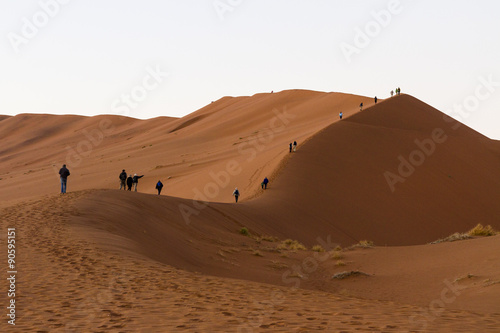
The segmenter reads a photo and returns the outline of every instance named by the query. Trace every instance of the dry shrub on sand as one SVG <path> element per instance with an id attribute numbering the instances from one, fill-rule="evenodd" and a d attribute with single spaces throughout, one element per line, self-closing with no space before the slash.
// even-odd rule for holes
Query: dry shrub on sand
<path id="1" fill-rule="evenodd" d="M 477 226 L 472 229 L 468 231 L 468 235 L 473 236 L 493 236 L 498 234 L 499 233 L 495 230 L 489 225 L 485 226 L 485 228 L 482 224 L 478 224 Z"/>
<path id="2" fill-rule="evenodd" d="M 325 249 L 320 245 L 315 245 L 312 247 L 312 251 L 319 252 L 325 252 Z"/>
<path id="3" fill-rule="evenodd" d="M 295 240 L 288 239 L 284 241 L 277 247 L 277 248 L 281 250 L 307 250 L 307 249 L 304 245 L 299 242 Z"/>
<path id="4" fill-rule="evenodd" d="M 477 224 L 474 228 L 470 230 L 466 233 L 459 233 L 457 232 L 445 238 L 434 241 L 429 244 L 435 244 L 445 242 L 451 242 L 461 240 L 471 239 L 475 236 L 493 236 L 499 234 L 499 232 L 493 229 L 490 225 L 484 226 L 481 224 Z"/>
<path id="5" fill-rule="evenodd" d="M 451 242 L 455 241 L 468 239 L 472 238 L 469 234 L 465 233 L 459 233 L 457 232 L 445 238 L 437 240 L 433 242 L 430 243 L 432 244 L 436 244 L 444 242 Z"/>
<path id="6" fill-rule="evenodd" d="M 353 245 L 348 248 L 348 249 L 361 248 L 372 248 L 374 247 L 374 243 L 371 241 L 366 240 L 362 240 L 358 243 Z"/>
<path id="7" fill-rule="evenodd" d="M 358 247 L 365 247 L 365 248 L 369 247 L 373 247 L 374 245 L 375 244 L 371 241 L 365 240 L 361 240 L 363 241 L 360 241 L 358 245 L 360 246 Z"/>
<path id="8" fill-rule="evenodd" d="M 278 238 L 271 236 L 264 235 L 262 236 L 254 236 L 253 238 L 259 243 L 261 243 L 263 241 L 270 242 L 274 242 L 278 241 Z"/>
<path id="9" fill-rule="evenodd" d="M 338 251 L 332 251 L 330 257 L 331 255 L 331 258 L 336 260 L 343 259 L 344 256 L 343 256 L 342 252 Z"/>
<path id="10" fill-rule="evenodd" d="M 272 236 L 267 236 L 265 235 L 260 237 L 260 239 L 263 241 L 271 242 L 275 242 L 279 239 L 277 238 Z"/>

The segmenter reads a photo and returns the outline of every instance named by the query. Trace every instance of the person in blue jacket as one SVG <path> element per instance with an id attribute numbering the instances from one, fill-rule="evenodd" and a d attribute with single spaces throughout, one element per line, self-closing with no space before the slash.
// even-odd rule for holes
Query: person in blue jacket
<path id="1" fill-rule="evenodd" d="M 261 184 L 262 189 L 267 189 L 267 185 L 269 182 L 268 178 L 266 176 Z"/>
<path id="2" fill-rule="evenodd" d="M 156 189 L 158 190 L 158 195 L 160 195 L 163 187 L 163 183 L 159 180 L 156 185 Z"/>

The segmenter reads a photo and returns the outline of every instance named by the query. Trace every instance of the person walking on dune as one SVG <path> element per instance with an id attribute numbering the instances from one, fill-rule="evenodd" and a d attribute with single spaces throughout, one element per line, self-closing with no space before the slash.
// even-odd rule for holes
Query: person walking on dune
<path id="1" fill-rule="evenodd" d="M 390 93 L 391 95 L 392 98 L 394 94 L 394 91 L 392 89 Z"/>
<path id="2" fill-rule="evenodd" d="M 360 103 L 359 108 L 360 106 L 360 111 L 362 111 L 363 105 L 363 103 Z"/>
<path id="3" fill-rule="evenodd" d="M 235 197 L 235 201 L 236 203 L 238 202 L 238 198 L 240 194 L 237 187 L 236 187 L 234 191 L 233 192 L 233 196 Z"/>
<path id="4" fill-rule="evenodd" d="M 377 97 L 377 96 L 375 96 L 374 101 L 376 105 L 378 100 Z"/>
<path id="5" fill-rule="evenodd" d="M 292 150 L 292 143 L 289 143 L 289 151 L 291 154 Z"/>
<path id="6" fill-rule="evenodd" d="M 123 187 L 123 190 L 126 190 L 126 183 L 127 175 L 125 171 L 126 170 L 122 170 L 122 171 L 119 176 L 120 184 L 120 191 Z"/>
<path id="7" fill-rule="evenodd" d="M 159 180 L 156 185 L 156 189 L 158 190 L 158 195 L 160 195 L 163 187 L 163 183 Z"/>
<path id="8" fill-rule="evenodd" d="M 67 168 L 65 163 L 59 171 L 61 186 L 61 194 L 65 194 L 66 193 L 67 183 L 67 178 L 70 174 L 69 170 Z"/>
<path id="9" fill-rule="evenodd" d="M 134 191 L 137 192 L 138 180 L 139 179 L 145 176 L 143 175 L 139 176 L 136 174 L 135 173 L 133 179 Z"/>
<path id="10" fill-rule="evenodd" d="M 297 143 L 295 140 L 293 143 L 293 151 L 296 152 L 297 147 Z"/>
<path id="11" fill-rule="evenodd" d="M 340 112 L 339 115 L 340 120 L 342 120 L 343 114 L 343 112 Z"/>
<path id="12" fill-rule="evenodd" d="M 267 185 L 269 182 L 268 178 L 266 176 L 261 184 L 262 189 L 267 189 Z"/>
<path id="13" fill-rule="evenodd" d="M 130 191 L 131 191 L 133 183 L 133 178 L 131 174 L 130 174 L 127 179 L 126 181 L 127 185 L 127 190 Z"/>

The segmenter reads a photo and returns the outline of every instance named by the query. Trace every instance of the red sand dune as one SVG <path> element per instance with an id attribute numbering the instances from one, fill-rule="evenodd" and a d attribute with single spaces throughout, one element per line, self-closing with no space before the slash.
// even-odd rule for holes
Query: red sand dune
<path id="1" fill-rule="evenodd" d="M 137 304 L 144 306 L 157 295 L 173 298 L 192 284 L 197 291 L 208 286 L 209 276 L 241 279 L 257 290 L 263 288 L 252 283 L 268 283 L 284 289 L 288 299 L 297 297 L 293 286 L 313 291 L 318 307 L 338 313 L 334 317 L 309 319 L 324 330 L 351 331 L 348 327 L 381 331 L 422 331 L 432 326 L 435 331 L 492 331 L 500 324 L 500 295 L 499 236 L 433 245 L 427 243 L 481 223 L 500 228 L 500 178 L 500 144 L 446 117 L 441 112 L 408 95 L 397 96 L 374 105 L 370 98 L 351 95 L 296 90 L 248 97 L 224 98 L 186 117 L 139 120 L 116 116 L 83 117 L 71 116 L 21 115 L 0 120 L 0 179 L 3 213 L 9 225 L 16 224 L 25 238 L 34 240 L 25 249 L 26 274 L 24 284 L 36 290 L 25 293 L 44 302 L 52 297 L 36 285 L 36 265 L 52 271 L 50 254 L 77 276 L 60 288 L 68 295 L 69 311 L 63 310 L 63 318 L 73 318 L 76 299 L 89 299 L 81 294 L 97 281 L 110 278 L 104 267 L 127 270 L 128 287 L 141 280 L 152 292 L 142 291 Z M 184 317 L 160 322 L 154 313 L 146 314 L 156 326 L 136 320 L 139 309 L 123 305 L 123 294 L 116 296 L 118 301 L 97 309 L 119 314 L 112 319 L 92 313 L 92 320 L 77 325 L 82 330 L 94 329 L 97 316 L 107 330 L 122 317 L 131 319 L 118 328 L 157 331 L 175 326 L 171 331 L 236 331 L 235 321 L 225 325 L 213 315 L 224 310 L 216 309 L 196 327 Z M 366 238 L 379 247 L 342 252 L 343 267 L 331 256 L 310 251 L 290 251 L 279 247 L 281 239 L 296 239 L 310 248 L 319 243 L 329 251 L 339 243 L 343 248 Z M 123 169 L 145 175 L 139 184 L 140 193 L 117 191 L 118 173 Z M 334 295 L 350 309 L 362 309 L 372 322 L 363 322 L 353 313 L 348 321 L 335 321 L 346 314 L 323 299 L 323 295 Z M 71 171 L 68 195 L 54 198 L 48 194 L 58 192 L 57 169 L 66 161 Z M 310 326 L 293 324 L 296 309 L 271 325 L 274 331 L 311 330 Z M 200 295 L 200 304 L 190 296 L 171 304 L 163 298 L 155 304 L 165 311 L 177 311 L 179 305 L 195 307 L 210 301 Z M 237 282 L 222 280 L 226 288 L 211 288 L 213 298 L 224 292 L 245 293 Z M 369 275 L 334 281 L 332 274 L 356 269 Z M 162 286 L 161 270 L 183 280 L 174 288 Z M 56 330 L 58 318 L 34 316 L 36 323 Z M 444 296 L 448 297 L 439 314 L 421 314 Z M 154 185 L 159 178 L 167 185 L 163 196 L 154 195 Z M 234 205 L 231 192 L 236 185 L 242 191 L 242 201 Z M 241 227 L 247 227 L 253 236 L 273 236 L 261 240 L 239 234 Z M 260 190 L 260 181 L 267 175 L 271 182 L 268 190 Z M 288 142 L 299 141 L 298 151 L 289 155 Z M 297 301 L 309 302 L 309 294 L 304 292 Z M 37 313 L 37 303 L 33 303 L 26 312 Z M 238 302 L 231 299 L 229 309 L 238 308 Z M 141 269 L 132 274 L 131 262 Z M 344 112 L 344 120 L 338 121 L 338 111 Z M 359 102 L 365 103 L 365 109 L 359 113 Z M 171 271 L 172 267 L 193 273 Z M 259 294 L 258 299 L 263 302 L 267 296 Z"/>
<path id="2" fill-rule="evenodd" d="M 336 240 L 344 245 L 364 239 L 372 240 L 379 245 L 405 245 L 426 243 L 455 231 L 468 230 L 478 223 L 491 224 L 499 228 L 500 204 L 500 179 L 497 175 L 500 168 L 499 154 L 494 149 L 499 143 L 486 138 L 463 125 L 453 129 L 457 123 L 444 121 L 442 113 L 409 96 L 404 95 L 379 104 L 363 112 L 328 127 L 307 143 L 289 162 L 281 175 L 261 200 L 247 204 L 254 210 L 265 210 L 269 218 L 264 224 L 278 224 L 277 230 L 286 229 L 290 236 L 302 239 L 309 243 L 327 230 Z M 439 133 L 439 143 L 433 141 L 433 133 Z M 406 164 L 401 175 L 397 170 L 402 163 Z M 391 186 L 384 175 L 389 171 Z M 308 230 L 309 237 L 304 235 L 304 227 Z M 416 161 L 415 166 L 409 164 Z"/>
<path id="3" fill-rule="evenodd" d="M 228 161 L 234 161 L 243 167 L 241 171 L 223 190 L 208 197 L 212 201 L 232 202 L 232 190 L 236 185 L 241 189 L 243 199 L 255 196 L 258 187 L 254 185 L 274 172 L 287 152 L 289 142 L 297 140 L 299 144 L 329 124 L 338 120 L 338 114 L 341 109 L 346 117 L 358 111 L 357 105 L 362 101 L 366 104 L 372 103 L 370 98 L 336 93 L 323 93 L 299 90 L 270 94 L 258 94 L 251 97 L 223 98 L 182 119 L 162 118 L 147 120 L 136 120 L 119 116 L 103 116 L 95 117 L 24 115 L 15 116 L 0 123 L 0 137 L 6 144 L 0 152 L 0 177 L 4 178 L 3 186 L 9 189 L 10 195 L 1 197 L 2 201 L 30 197 L 30 189 L 21 185 L 25 179 L 30 185 L 38 188 L 37 193 L 50 194 L 57 190 L 57 182 L 50 188 L 61 165 L 66 162 L 74 176 L 69 185 L 74 190 L 97 188 L 116 188 L 118 181 L 118 174 L 122 169 L 147 176 L 141 181 L 141 189 L 147 193 L 155 193 L 154 186 L 159 178 L 166 182 L 165 194 L 188 198 L 194 198 L 197 187 L 204 193 L 204 186 L 214 181 L 210 171 L 216 174 L 226 169 Z"/>

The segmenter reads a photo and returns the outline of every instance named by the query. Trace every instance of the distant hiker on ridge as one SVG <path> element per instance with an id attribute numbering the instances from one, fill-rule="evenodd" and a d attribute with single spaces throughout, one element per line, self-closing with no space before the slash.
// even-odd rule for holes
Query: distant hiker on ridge
<path id="1" fill-rule="evenodd" d="M 289 151 L 291 154 L 292 150 L 292 143 L 289 143 Z"/>
<path id="2" fill-rule="evenodd" d="M 163 183 L 159 180 L 156 185 L 156 189 L 158 190 L 158 195 L 160 195 L 163 187 Z"/>
<path id="3" fill-rule="evenodd" d="M 266 176 L 261 184 L 262 189 L 267 189 L 267 185 L 269 182 L 268 178 Z"/>
<path id="4" fill-rule="evenodd" d="M 66 164 L 65 163 L 59 171 L 61 186 L 61 194 L 65 194 L 66 192 L 67 182 L 67 178 L 70 174 L 69 170 L 66 168 Z"/>
<path id="5" fill-rule="evenodd" d="M 376 105 L 378 100 L 377 97 L 376 95 L 374 99 L 375 103 Z"/>
<path id="6" fill-rule="evenodd" d="M 360 111 L 362 111 L 363 105 L 363 103 L 360 103 L 360 107 L 359 105 L 360 109 Z"/>
<path id="7" fill-rule="evenodd" d="M 233 192 L 233 196 L 235 197 L 235 201 L 236 203 L 238 202 L 238 198 L 240 194 L 237 188 L 237 186 Z"/>
<path id="8" fill-rule="evenodd" d="M 297 148 L 297 143 L 295 140 L 293 143 L 293 151 L 295 152 Z"/>
<path id="9" fill-rule="evenodd" d="M 134 191 L 137 192 L 138 179 L 139 179 L 145 176 L 143 175 L 139 176 L 136 174 L 135 173 L 133 179 Z"/>
<path id="10" fill-rule="evenodd" d="M 131 191 L 133 183 L 133 178 L 131 174 L 130 174 L 127 179 L 126 181 L 127 185 L 127 190 L 130 191 Z"/>
<path id="11" fill-rule="evenodd" d="M 394 91 L 392 89 L 390 93 L 391 95 L 392 98 L 394 94 Z"/>
<path id="12" fill-rule="evenodd" d="M 126 183 L 127 175 L 125 171 L 126 170 L 122 170 L 122 171 L 119 176 L 120 182 L 120 191 L 123 187 L 123 190 L 126 190 Z"/>
<path id="13" fill-rule="evenodd" d="M 339 114 L 340 121 L 342 119 L 343 115 L 343 114 L 341 111 Z"/>

